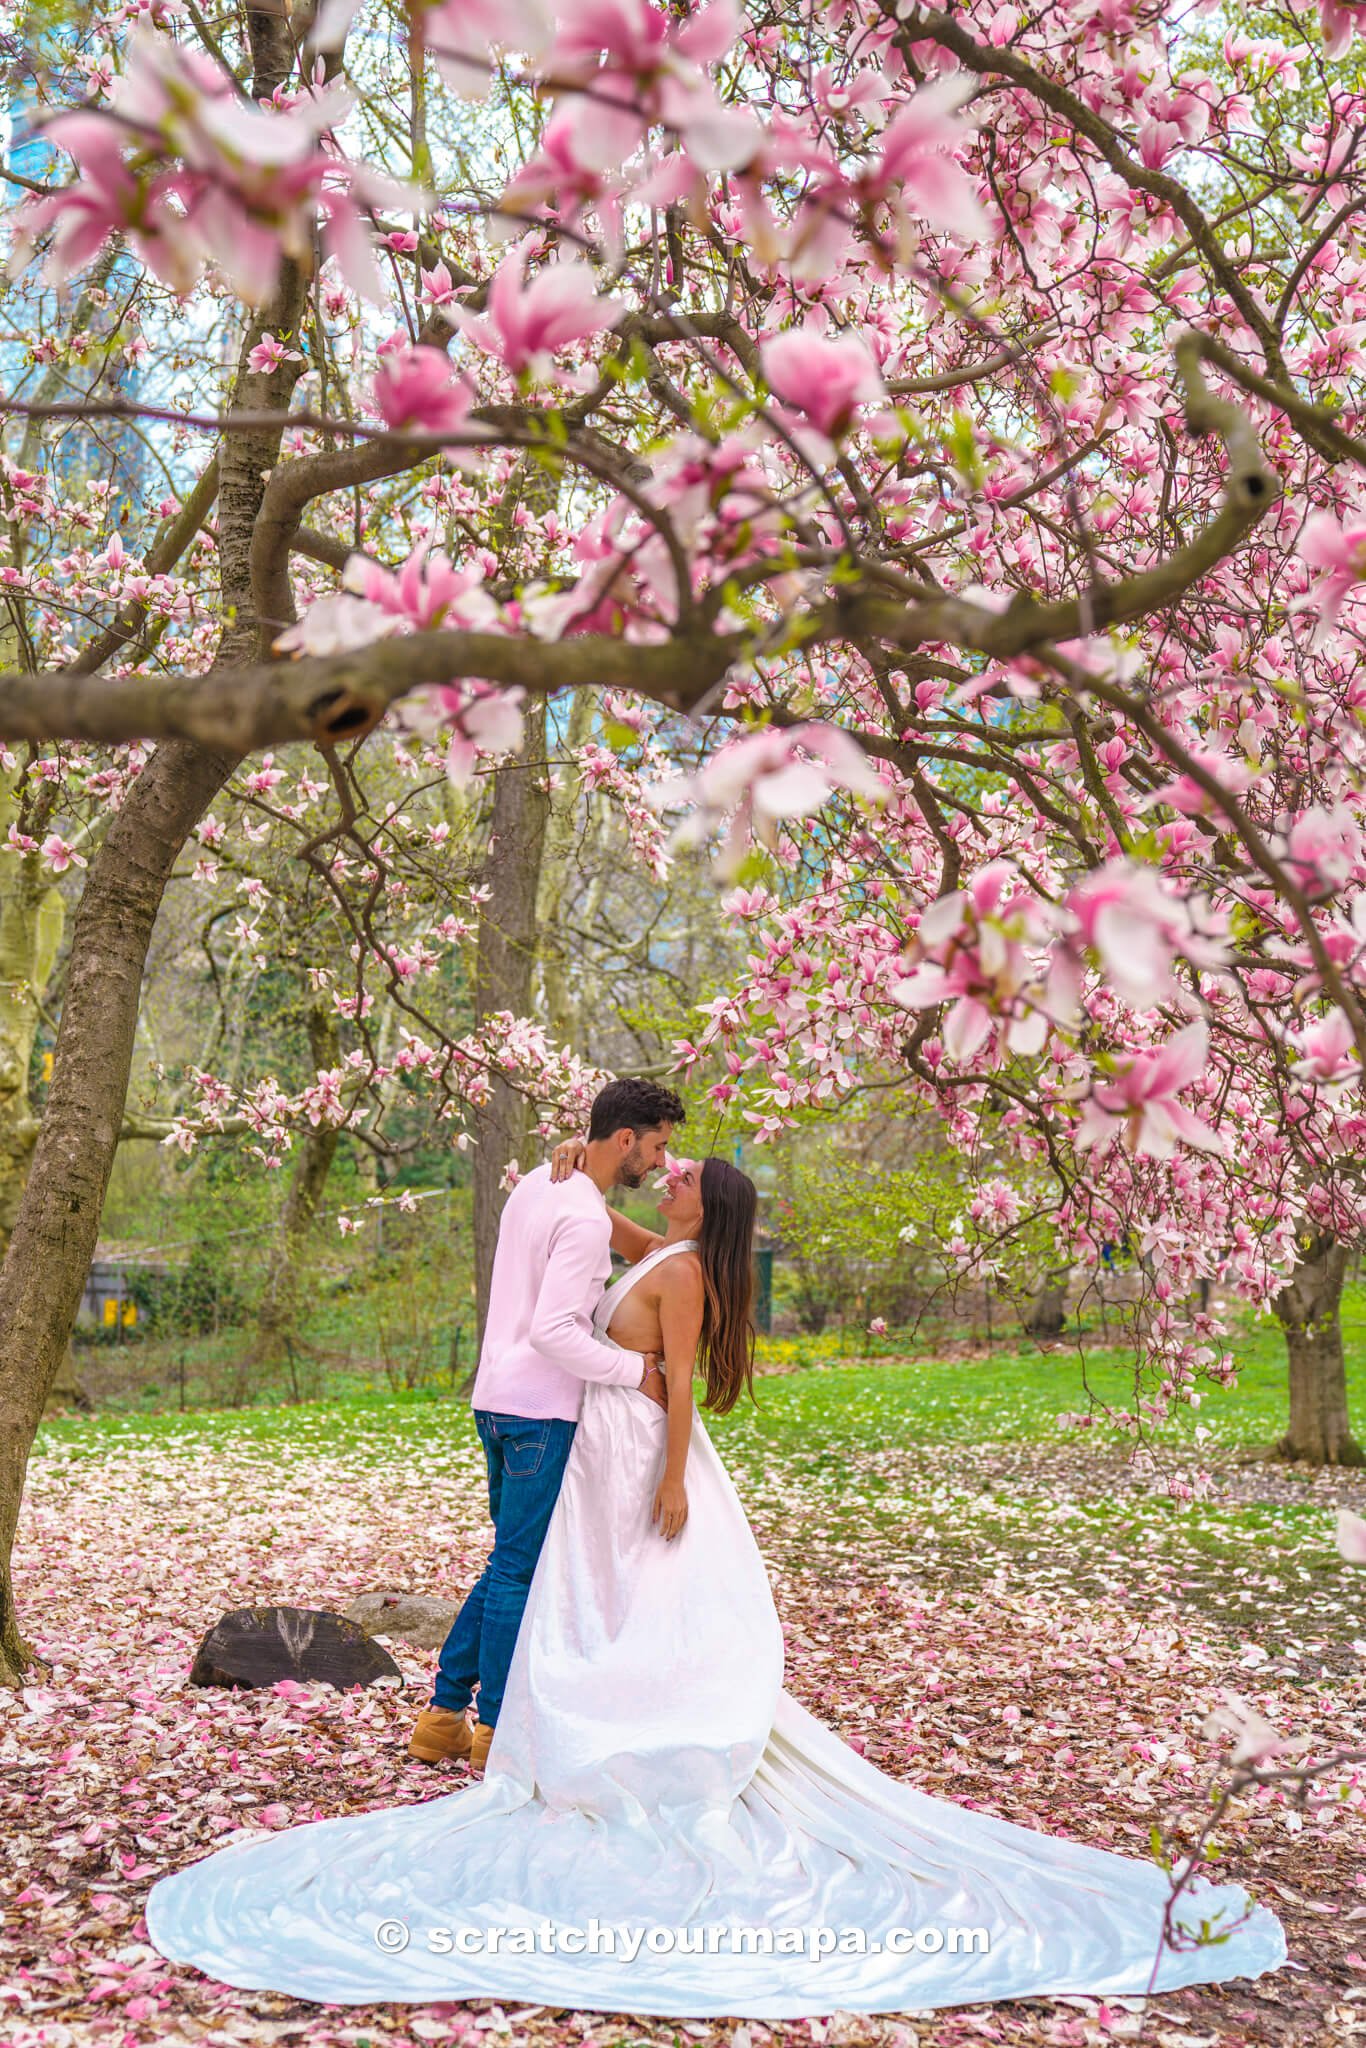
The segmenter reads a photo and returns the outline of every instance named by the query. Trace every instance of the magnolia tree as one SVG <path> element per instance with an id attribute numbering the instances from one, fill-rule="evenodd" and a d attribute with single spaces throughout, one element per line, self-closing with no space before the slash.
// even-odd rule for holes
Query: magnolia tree
<path id="1" fill-rule="evenodd" d="M 196 10 L 151 0 L 27 56 L 51 164 L 14 209 L 10 327 L 38 336 L 7 397 L 8 672 L 0 676 L 0 729 L 26 886 L 83 857 L 52 1082 L 0 1282 L 0 1557 L 8 1554 L 29 1443 L 79 1298 L 122 1119 L 143 960 L 167 880 L 207 888 L 228 791 L 318 817 L 298 849 L 352 926 L 353 975 L 330 988 L 354 1058 L 254 1107 L 267 1153 L 400 1065 L 458 1108 L 533 1069 L 568 1104 L 589 1082 L 518 1013 L 531 895 L 509 849 L 546 840 L 533 764 L 566 695 L 609 691 L 613 710 L 580 736 L 574 771 L 617 795 L 647 880 L 671 804 L 694 839 L 720 828 L 733 914 L 753 927 L 751 970 L 680 1052 L 719 1052 L 761 1136 L 891 1061 L 966 1147 L 989 1115 L 1025 1164 L 1054 1170 L 1061 1249 L 1127 1236 L 1152 1263 L 1154 1406 L 1232 1372 L 1213 1329 L 1183 1317 L 1189 1283 L 1220 1272 L 1251 1298 L 1272 1301 L 1360 1231 L 1363 883 L 1357 573 L 1366 567 L 1358 331 L 1365 294 L 1354 7 L 1266 11 L 1230 32 L 1218 8 L 845 4 L 808 9 L 521 0 L 251 8 L 210 29 Z M 473 1032 L 454 1035 L 422 1000 L 471 898 L 444 907 L 405 883 L 431 851 L 427 811 L 371 812 L 375 765 L 415 780 L 498 765 L 487 890 L 499 896 Z M 169 480 L 143 533 L 110 478 L 82 486 L 60 455 L 74 429 Z M 1349 1456 L 1340 1367 L 1319 1357 L 1305 1388 L 1323 1456 Z M 0 1648 L 11 1676 L 25 1660 L 6 1566 L 0 1576 Z M 360 1030 L 377 987 L 405 1016 L 399 1047 Z M 246 1111 L 207 1077 L 204 1114 Z"/>

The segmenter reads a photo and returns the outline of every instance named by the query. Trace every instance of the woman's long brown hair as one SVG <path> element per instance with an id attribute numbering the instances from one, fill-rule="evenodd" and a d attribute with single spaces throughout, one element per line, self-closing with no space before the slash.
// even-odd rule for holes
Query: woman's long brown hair
<path id="1" fill-rule="evenodd" d="M 753 1317 L 753 1247 L 757 1202 L 756 1188 L 747 1176 L 722 1159 L 710 1157 L 703 1161 L 700 1183 L 702 1215 L 697 1244 L 704 1282 L 704 1306 L 698 1365 L 707 1385 L 703 1405 L 719 1414 L 728 1413 L 745 1390 L 753 1397 L 752 1381 L 755 1340 Z"/>

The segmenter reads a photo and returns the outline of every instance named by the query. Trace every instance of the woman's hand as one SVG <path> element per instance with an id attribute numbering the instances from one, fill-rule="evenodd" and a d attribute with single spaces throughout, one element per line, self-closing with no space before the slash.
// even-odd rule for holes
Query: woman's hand
<path id="1" fill-rule="evenodd" d="M 688 1514 L 686 1490 L 682 1482 L 666 1479 L 660 1482 L 655 1495 L 650 1521 L 658 1526 L 661 1534 L 668 1540 L 675 1538 L 685 1525 Z"/>
<path id="2" fill-rule="evenodd" d="M 574 1171 L 582 1167 L 586 1158 L 586 1145 L 584 1140 L 577 1136 L 557 1143 L 550 1155 L 552 1182 L 560 1182 L 568 1179 Z"/>

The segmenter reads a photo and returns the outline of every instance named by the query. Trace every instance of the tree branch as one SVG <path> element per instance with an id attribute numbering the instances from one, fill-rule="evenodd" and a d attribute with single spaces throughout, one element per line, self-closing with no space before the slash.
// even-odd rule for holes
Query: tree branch
<path id="1" fill-rule="evenodd" d="M 1261 398 L 1292 421 L 1327 459 L 1334 462 L 1349 461 L 1366 468 L 1366 442 L 1346 432 L 1332 409 L 1302 397 L 1293 387 L 1258 374 L 1242 361 L 1227 345 L 1212 336 L 1201 334 L 1197 336 L 1200 360 L 1219 370 L 1249 394 Z"/>
<path id="2" fill-rule="evenodd" d="M 980 76 L 998 76 L 1025 91 L 1068 123 L 1073 130 L 1092 144 L 1105 163 L 1131 187 L 1157 199 L 1184 225 L 1192 243 L 1263 349 L 1269 366 L 1278 377 L 1286 373 L 1275 322 L 1245 283 L 1236 263 L 1227 254 L 1204 211 L 1186 188 L 1171 174 L 1145 166 L 1133 155 L 1110 124 L 1065 85 L 1039 71 L 1011 48 L 987 48 L 977 42 L 958 19 L 939 11 L 905 17 L 889 0 L 883 0 L 884 13 L 897 23 L 897 40 L 902 49 L 927 38 L 953 53 L 966 68 Z"/>
<path id="3" fill-rule="evenodd" d="M 106 743 L 179 737 L 245 754 L 295 739 L 331 744 L 360 736 L 377 724 L 391 704 L 414 689 L 474 677 L 544 695 L 584 685 L 625 689 L 683 709 L 700 700 L 742 654 L 739 636 L 698 635 L 649 646 L 592 634 L 548 643 L 498 634 L 429 632 L 386 641 L 347 654 L 241 667 L 225 666 L 188 679 L 141 675 L 97 679 L 69 673 L 0 674 L 0 738 L 15 740 L 70 738 Z"/>

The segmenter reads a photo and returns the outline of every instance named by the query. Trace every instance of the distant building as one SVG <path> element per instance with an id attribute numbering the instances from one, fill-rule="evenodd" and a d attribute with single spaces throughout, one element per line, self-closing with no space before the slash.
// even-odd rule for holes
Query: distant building
<path id="1" fill-rule="evenodd" d="M 53 365 L 35 359 L 35 349 L 42 340 L 66 340 L 84 282 L 80 274 L 60 290 L 41 282 L 37 262 L 25 278 L 28 333 L 15 333 L 0 325 L 0 390 L 10 398 L 35 397 L 41 389 L 59 401 L 76 401 L 89 394 L 98 382 L 100 397 L 136 399 L 142 382 L 138 366 L 120 352 L 109 354 L 98 344 L 110 335 L 139 274 L 133 258 L 120 255 L 104 282 L 107 304 L 92 308 L 85 329 L 94 344 L 80 359 Z M 120 421 L 56 422 L 44 434 L 44 460 L 71 490 L 90 481 L 112 483 L 111 523 L 137 527 L 143 515 L 148 464 L 144 446 L 133 426 Z M 72 168 L 35 125 L 36 100 L 31 88 L 12 78 L 3 169 L 44 185 L 62 184 Z M 4 195 L 7 210 L 22 201 L 28 188 L 5 176 Z M 58 30 L 55 37 L 64 41 L 72 32 Z M 57 373 L 56 389 L 51 389 L 53 368 Z M 17 453 L 12 438 L 6 452 Z"/>

